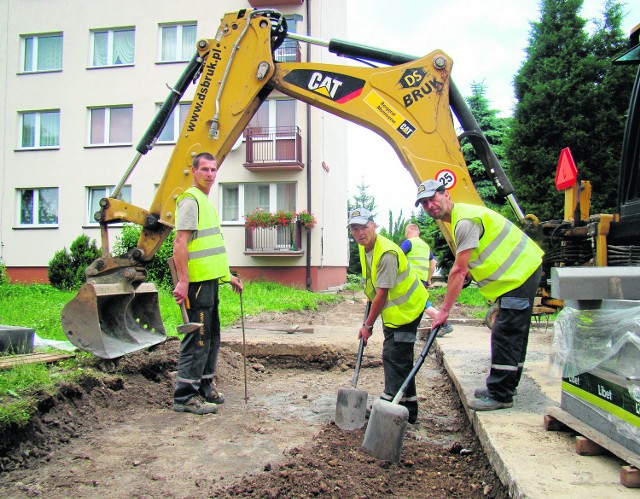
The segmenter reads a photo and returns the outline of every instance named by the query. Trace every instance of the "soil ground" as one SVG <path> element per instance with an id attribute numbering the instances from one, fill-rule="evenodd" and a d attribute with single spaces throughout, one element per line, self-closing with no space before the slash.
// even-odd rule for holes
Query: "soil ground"
<path id="1" fill-rule="evenodd" d="M 316 311 L 261 315 L 245 319 L 248 336 L 255 337 L 259 327 L 277 324 L 334 331 L 329 346 L 313 349 L 314 333 L 288 334 L 268 329 L 260 332 L 259 345 L 254 342 L 246 365 L 231 330 L 220 352 L 217 384 L 227 398 L 217 414 L 202 416 L 172 412 L 171 404 L 179 342 L 175 337 L 149 351 L 133 353 L 115 362 L 92 361 L 106 372 L 100 381 L 87 377 L 64 387 L 56 397 L 42 397 L 39 413 L 27 430 L 5 430 L 0 443 L 0 497 L 129 497 L 154 498 L 259 497 L 508 497 L 507 491 L 496 476 L 470 426 L 457 393 L 436 357 L 431 353 L 417 376 L 420 410 L 418 424 L 408 426 L 399 463 L 392 463 L 369 456 L 361 448 L 365 429 L 343 431 L 334 424 L 337 389 L 350 386 L 357 351 L 356 329 L 362 320 L 363 306 L 357 294 Z M 365 352 L 357 388 L 368 392 L 370 404 L 382 390 L 381 344 L 371 341 Z M 293 345 L 293 354 L 272 345 Z M 416 354 L 425 343 L 416 342 Z M 379 329 L 372 339 L 380 340 Z"/>

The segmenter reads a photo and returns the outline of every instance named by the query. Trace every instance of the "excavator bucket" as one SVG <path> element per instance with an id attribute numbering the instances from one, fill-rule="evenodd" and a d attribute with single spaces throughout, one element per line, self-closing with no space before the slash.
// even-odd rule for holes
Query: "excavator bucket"
<path id="1" fill-rule="evenodd" d="M 135 288 L 129 283 L 114 283 L 98 284 L 88 281 L 80 289 L 75 298 L 64 307 L 61 319 L 63 330 L 70 342 L 80 349 L 91 353 L 103 359 L 113 359 L 164 342 L 166 338 L 166 332 L 160 314 L 157 289 L 153 283 L 145 282 L 140 284 Z"/>

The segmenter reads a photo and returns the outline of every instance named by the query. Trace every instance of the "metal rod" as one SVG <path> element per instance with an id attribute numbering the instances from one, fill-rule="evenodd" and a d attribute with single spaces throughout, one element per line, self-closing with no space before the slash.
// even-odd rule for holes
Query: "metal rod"
<path id="1" fill-rule="evenodd" d="M 243 345 L 243 357 L 244 379 L 244 396 L 245 404 L 247 404 L 248 399 L 247 376 L 247 365 L 246 344 L 246 340 L 244 319 L 243 298 L 243 291 L 240 291 L 239 295 L 240 295 L 241 322 L 242 327 Z"/>
<path id="2" fill-rule="evenodd" d="M 115 187 L 109 197 L 113 198 L 117 198 L 122 188 L 125 184 L 133 170 L 139 161 L 142 155 L 140 152 L 137 152 L 133 160 L 129 166 L 125 173 L 119 182 Z"/>

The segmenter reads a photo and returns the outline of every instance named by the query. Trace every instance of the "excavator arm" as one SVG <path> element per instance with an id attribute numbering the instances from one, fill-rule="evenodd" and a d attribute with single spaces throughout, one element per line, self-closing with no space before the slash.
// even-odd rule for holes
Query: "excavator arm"
<path id="1" fill-rule="evenodd" d="M 191 162 L 196 154 L 206 151 L 217 157 L 219 167 L 263 101 L 275 90 L 372 130 L 387 140 L 417 184 L 428 178 L 435 178 L 445 184 L 455 200 L 482 205 L 465 164 L 453 120 L 455 114 L 499 190 L 509 199 L 519 218 L 524 218 L 512 197 L 512 189 L 475 120 L 451 80 L 452 61 L 444 52 L 437 50 L 418 58 L 334 40 L 326 42 L 287 33 L 285 18 L 277 10 L 247 10 L 225 14 L 214 38 L 197 41 L 197 51 L 137 147 L 137 155 L 111 196 L 102 200 L 96 219 L 101 223 L 103 240 L 102 256 L 87 269 L 87 280 L 77 295 L 63 310 L 62 321 L 65 334 L 77 346 L 103 358 L 114 358 L 164 341 L 166 335 L 160 316 L 155 287 L 146 281 L 146 266 L 173 228 L 176 198 L 192 185 Z M 191 108 L 151 206 L 147 211 L 117 199 L 117 194 L 140 158 L 151 149 L 173 109 L 191 82 L 198 80 Z M 273 53 L 287 36 L 327 46 L 331 52 L 379 63 L 383 66 L 362 67 L 305 62 L 275 63 Z M 143 227 L 137 247 L 126 255 L 111 257 L 107 245 L 107 225 L 116 222 L 134 222 Z M 450 228 L 442 222 L 441 229 L 451 245 Z"/>

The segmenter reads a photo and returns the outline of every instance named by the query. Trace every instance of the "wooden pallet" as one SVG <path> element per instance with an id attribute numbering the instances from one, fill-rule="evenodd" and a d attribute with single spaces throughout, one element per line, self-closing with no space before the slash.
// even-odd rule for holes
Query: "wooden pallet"
<path id="1" fill-rule="evenodd" d="M 38 353 L 33 353 L 29 354 L 13 355 L 0 357 L 0 370 L 9 369 L 18 365 L 36 363 L 40 362 L 49 363 L 73 357 L 76 355 L 74 354 L 60 354 Z"/>
<path id="2" fill-rule="evenodd" d="M 544 419 L 544 426 L 547 431 L 565 431 L 569 428 L 579 434 L 576 438 L 576 453 L 587 456 L 611 453 L 627 463 L 627 466 L 622 466 L 620 472 L 620 482 L 623 486 L 631 488 L 640 488 L 640 456 L 563 410 L 557 407 L 547 407 Z"/>

